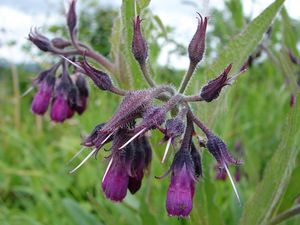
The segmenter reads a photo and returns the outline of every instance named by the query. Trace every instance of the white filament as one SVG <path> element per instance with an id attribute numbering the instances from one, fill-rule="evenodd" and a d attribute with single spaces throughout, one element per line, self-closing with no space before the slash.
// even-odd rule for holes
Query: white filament
<path id="1" fill-rule="evenodd" d="M 168 153 L 168 149 L 169 150 L 172 139 L 171 138 L 169 139 L 168 140 L 164 154 L 161 162 L 164 163 L 165 160 Z"/>
<path id="2" fill-rule="evenodd" d="M 241 204 L 240 198 L 236 187 L 231 175 L 229 170 L 226 164 L 224 162 L 224 166 L 230 180 L 234 191 L 237 198 L 240 204 Z"/>
<path id="3" fill-rule="evenodd" d="M 21 96 L 22 97 L 26 96 L 27 94 L 31 92 L 34 88 L 33 86 L 29 87 Z"/>
<path id="4" fill-rule="evenodd" d="M 113 157 L 112 156 L 111 160 L 110 160 L 105 172 L 103 176 L 102 181 L 103 182 L 111 166 L 113 161 Z"/>
<path id="5" fill-rule="evenodd" d="M 69 172 L 72 173 L 73 173 L 78 169 L 92 156 L 97 150 L 97 148 L 94 148 L 85 159 L 83 159 L 79 165 Z"/>
<path id="6" fill-rule="evenodd" d="M 85 146 L 84 146 L 71 158 L 68 162 L 69 165 L 74 159 L 80 155 L 82 151 L 87 147 Z"/>
<path id="7" fill-rule="evenodd" d="M 103 144 L 111 137 L 113 133 L 111 133 L 100 143 Z"/>
<path id="8" fill-rule="evenodd" d="M 136 138 L 143 132 L 147 129 L 145 128 L 144 128 L 136 134 L 127 141 L 126 143 L 122 145 L 119 149 L 123 149 L 125 147 Z"/>
<path id="9" fill-rule="evenodd" d="M 58 55 L 61 57 L 76 67 L 82 70 L 85 70 L 77 64 L 72 61 L 66 57 L 62 55 Z"/>

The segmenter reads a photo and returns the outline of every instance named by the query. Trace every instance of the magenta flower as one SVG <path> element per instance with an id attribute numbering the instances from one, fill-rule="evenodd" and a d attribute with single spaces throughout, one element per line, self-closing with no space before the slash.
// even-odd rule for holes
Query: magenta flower
<path id="1" fill-rule="evenodd" d="M 166 206 L 168 214 L 171 216 L 185 217 L 188 216 L 192 209 L 193 205 L 193 199 L 195 187 L 195 174 L 193 162 L 189 153 L 182 150 L 179 150 L 175 156 L 173 164 L 171 179 L 167 194 Z"/>
<path id="2" fill-rule="evenodd" d="M 49 75 L 43 79 L 44 80 L 40 82 L 38 91 L 34 97 L 32 104 L 32 110 L 35 114 L 42 115 L 47 111 L 53 92 L 54 87 L 55 83 L 55 76 Z"/>

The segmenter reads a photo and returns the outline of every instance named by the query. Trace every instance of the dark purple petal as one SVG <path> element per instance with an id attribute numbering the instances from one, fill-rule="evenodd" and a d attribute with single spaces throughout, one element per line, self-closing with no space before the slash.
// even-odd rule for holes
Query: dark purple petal
<path id="1" fill-rule="evenodd" d="M 63 94 L 60 94 L 54 98 L 52 102 L 50 115 L 51 119 L 52 120 L 56 122 L 62 122 L 70 116 L 70 107 L 69 107 L 67 99 L 65 98 Z"/>
<path id="2" fill-rule="evenodd" d="M 167 196 L 166 205 L 167 211 L 170 216 L 187 217 L 191 211 L 193 206 L 193 202 L 194 188 L 195 183 L 194 179 L 190 176 L 190 173 L 187 168 L 186 164 L 185 164 L 179 169 L 177 169 L 173 171 L 171 179 L 171 182 L 168 189 Z"/>
<path id="3" fill-rule="evenodd" d="M 109 199 L 113 201 L 118 201 L 116 202 L 122 201 L 125 197 L 127 193 L 128 184 L 129 180 L 129 177 L 125 168 L 124 170 L 124 166 L 120 161 L 116 160 L 115 162 L 114 160 L 106 175 L 102 183 L 102 189 L 105 194 L 105 196 Z"/>

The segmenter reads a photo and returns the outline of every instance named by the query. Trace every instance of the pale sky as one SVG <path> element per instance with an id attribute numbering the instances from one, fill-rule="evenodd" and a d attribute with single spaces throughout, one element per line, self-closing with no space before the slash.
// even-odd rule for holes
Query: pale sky
<path id="1" fill-rule="evenodd" d="M 65 19 L 57 16 L 62 5 L 67 6 L 69 0 L 0 0 L 0 58 L 4 58 L 13 59 L 14 62 L 28 62 L 29 60 L 26 54 L 21 52 L 20 48 L 27 40 L 28 33 L 31 27 L 41 27 L 48 25 L 55 24 L 56 21 Z M 190 5 L 182 4 L 183 0 L 152 0 L 150 4 L 151 10 L 160 17 L 164 24 L 169 25 L 175 28 L 176 39 L 183 44 L 187 45 L 194 33 L 197 22 L 195 18 L 197 11 L 204 15 L 209 15 L 211 6 L 222 9 L 224 4 L 224 0 L 189 0 L 197 4 L 196 8 Z M 256 16 L 274 0 L 243 0 L 244 11 L 246 15 Z M 290 16 L 300 20 L 300 0 L 286 0 L 285 4 L 288 10 Z M 188 65 L 187 57 L 181 57 L 175 56 L 171 58 L 175 65 Z M 99 0 L 99 4 L 106 5 L 111 5 L 117 7 L 121 5 L 121 0 Z M 168 48 L 167 46 L 161 53 L 159 62 L 162 64 L 166 63 Z M 18 45 L 11 47 L 4 45 L 8 40 L 15 40 Z M 78 5 L 84 0 L 78 0 Z"/>

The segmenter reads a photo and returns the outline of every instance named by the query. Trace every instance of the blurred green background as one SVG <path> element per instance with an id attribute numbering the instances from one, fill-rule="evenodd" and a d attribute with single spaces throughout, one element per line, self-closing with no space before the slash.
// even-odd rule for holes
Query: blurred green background
<path id="1" fill-rule="evenodd" d="M 289 114 L 295 107 L 290 107 L 290 97 L 298 91 L 296 82 L 299 77 L 300 67 L 291 62 L 287 53 L 288 48 L 298 57 L 297 47 L 300 35 L 299 21 L 290 19 L 287 11 L 283 8 L 274 21 L 270 33 L 266 34 L 260 45 L 253 49 L 251 66 L 234 84 L 226 89 L 218 100 L 209 104 L 201 103 L 193 103 L 193 108 L 197 115 L 217 134 L 225 141 L 233 155 L 240 157 L 235 150 L 235 143 L 240 142 L 242 146 L 244 163 L 241 167 L 241 179 L 237 186 L 242 198 L 242 207 L 236 200 L 229 181 L 215 180 L 215 162 L 208 152 L 202 148 L 204 177 L 197 185 L 194 201 L 194 208 L 189 219 L 168 218 L 165 208 L 166 191 L 169 183 L 169 177 L 157 181 L 153 176 L 163 174 L 171 163 L 172 155 L 163 166 L 160 162 L 163 154 L 164 146 L 159 144 L 162 135 L 156 131 L 151 133 L 151 142 L 154 154 L 151 166 L 140 191 L 135 195 L 128 194 L 123 203 L 114 203 L 106 200 L 101 190 L 101 179 L 107 163 L 103 158 L 107 153 L 102 151 L 96 159 L 91 159 L 79 170 L 74 174 L 69 174 L 69 170 L 75 166 L 84 158 L 84 154 L 68 166 L 68 161 L 80 148 L 81 138 L 86 135 L 98 124 L 109 119 L 120 101 L 119 97 L 98 90 L 92 84 L 88 110 L 81 116 L 77 115 L 63 124 L 55 124 L 50 121 L 48 115 L 42 118 L 31 114 L 30 107 L 34 92 L 24 97 L 20 96 L 31 86 L 31 81 L 40 71 L 49 67 L 49 60 L 42 65 L 14 64 L 2 61 L 0 68 L 0 224 L 76 224 L 80 225 L 103 224 L 109 225 L 128 224 L 237 224 L 245 210 L 244 205 L 257 190 L 258 183 L 263 182 L 265 169 L 277 149 L 299 148 L 297 132 L 290 134 Z M 208 79 L 204 69 L 234 36 L 241 32 L 251 20 L 244 16 L 241 7 L 242 2 L 237 0 L 229 0 L 225 3 L 228 14 L 213 9 L 207 40 L 206 58 L 197 71 L 187 93 L 198 93 L 201 87 Z M 144 32 L 149 44 L 151 68 L 158 83 L 171 83 L 178 87 L 185 71 L 178 70 L 170 65 L 163 67 L 157 63 L 157 58 L 165 42 L 174 43 L 174 53 L 185 55 L 187 47 L 176 42 L 172 27 L 164 26 L 158 15 L 153 15 L 150 10 L 143 9 L 143 17 L 147 19 L 143 22 Z M 115 33 L 110 38 L 112 23 L 116 29 L 119 12 L 115 9 L 97 7 L 94 1 L 90 1 L 82 7 L 93 7 L 92 13 L 80 15 L 80 39 L 111 59 L 116 59 L 117 43 L 111 47 L 110 43 L 114 43 Z M 300 193 L 300 174 L 299 153 L 296 160 L 290 162 L 292 168 L 286 173 L 292 173 L 290 179 L 283 180 L 284 186 L 276 205 L 272 208 L 270 218 L 298 204 Z M 134 87 L 139 88 L 146 86 L 136 80 L 140 74 L 134 74 L 133 81 L 128 69 L 124 69 L 125 77 L 115 77 L 115 82 L 124 88 Z M 48 28 L 53 35 L 67 35 L 65 26 L 58 24 Z M 300 223 L 300 217 L 296 216 L 282 224 L 296 225 Z M 296 121 L 300 120 L 300 114 L 296 112 Z M 32 48 L 27 48 L 29 55 Z M 233 175 L 235 169 L 231 167 Z"/>

